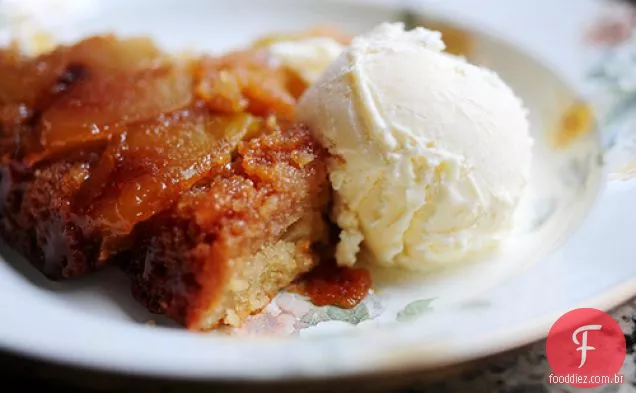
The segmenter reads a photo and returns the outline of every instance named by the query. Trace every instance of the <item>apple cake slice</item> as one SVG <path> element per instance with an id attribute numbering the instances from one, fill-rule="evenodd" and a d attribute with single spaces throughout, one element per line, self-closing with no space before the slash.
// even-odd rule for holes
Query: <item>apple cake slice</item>
<path id="1" fill-rule="evenodd" d="M 102 36 L 89 38 L 35 57 L 24 57 L 12 48 L 0 53 L 0 234 L 49 278 L 57 280 L 79 277 L 108 265 L 119 266 L 131 278 L 133 296 L 154 312 L 165 314 L 191 329 L 204 330 L 223 324 L 237 325 L 248 315 L 262 309 L 274 294 L 318 263 L 316 248 L 327 239 L 323 215 L 330 194 L 325 169 L 325 153 L 305 126 L 294 121 L 294 103 L 305 87 L 297 76 L 269 61 L 266 52 L 254 48 L 222 56 L 176 59 L 161 52 L 147 40 Z"/>
<path id="2" fill-rule="evenodd" d="M 208 329 L 219 323 L 236 325 L 246 316 L 266 305 L 269 299 L 299 274 L 307 271 L 318 263 L 314 246 L 326 242 L 326 228 L 323 222 L 322 211 L 327 200 L 322 152 L 312 139 L 307 129 L 300 125 L 264 134 L 241 145 L 233 163 L 204 185 L 196 187 L 181 196 L 174 208 L 144 223 L 136 229 L 140 239 L 123 258 L 122 265 L 132 278 L 134 296 L 153 311 L 166 314 L 194 329 Z"/>

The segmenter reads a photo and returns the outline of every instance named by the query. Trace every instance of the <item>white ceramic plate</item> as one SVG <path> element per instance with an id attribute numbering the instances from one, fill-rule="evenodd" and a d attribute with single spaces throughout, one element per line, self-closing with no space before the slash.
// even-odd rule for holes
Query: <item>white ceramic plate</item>
<path id="1" fill-rule="evenodd" d="M 124 35 L 151 35 L 168 50 L 224 51 L 247 43 L 262 34 L 298 30 L 327 23 L 358 33 L 380 22 L 398 20 L 406 7 L 433 20 L 444 21 L 469 32 L 474 44 L 470 59 L 498 71 L 524 100 L 530 112 L 533 133 L 537 141 L 531 186 L 524 200 L 513 239 L 495 258 L 441 274 L 407 279 L 376 272 L 376 291 L 352 311 L 313 307 L 297 296 L 283 293 L 242 329 L 226 333 L 194 334 L 148 314 L 130 298 L 126 279 L 116 271 L 106 271 L 69 283 L 50 283 L 11 250 L 3 249 L 4 263 L 0 263 L 0 348 L 33 357 L 90 368 L 148 376 L 195 379 L 282 380 L 304 378 L 328 378 L 403 370 L 417 370 L 454 364 L 515 347 L 544 336 L 553 321 L 565 311 L 582 305 L 608 309 L 636 294 L 636 245 L 631 232 L 636 226 L 636 210 L 630 207 L 636 196 L 636 183 L 629 180 L 634 161 L 630 131 L 636 122 L 623 107 L 636 103 L 635 45 L 623 37 L 615 37 L 601 49 L 584 44 L 584 35 L 604 4 L 591 0 L 511 0 L 379 1 L 242 0 L 224 1 L 183 0 L 45 1 L 5 0 L 0 7 L 0 38 L 9 38 L 18 19 L 23 29 L 46 27 L 62 41 L 78 39 L 89 33 L 114 32 Z M 590 124 L 588 133 L 559 149 L 550 142 L 564 112 L 582 99 L 597 111 L 600 128 Z M 154 327 L 144 323 L 152 319 L 159 321 Z M 618 9 L 617 18 L 627 14 Z"/>

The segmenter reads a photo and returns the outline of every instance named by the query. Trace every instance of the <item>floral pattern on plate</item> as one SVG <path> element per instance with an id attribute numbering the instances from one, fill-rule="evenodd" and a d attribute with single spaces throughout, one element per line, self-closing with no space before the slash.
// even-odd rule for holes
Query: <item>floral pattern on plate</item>
<path id="1" fill-rule="evenodd" d="M 613 7 L 608 7 L 606 11 L 583 36 L 584 43 L 596 52 L 597 59 L 591 67 L 588 75 L 589 87 L 589 96 L 596 107 L 599 124 L 601 128 L 605 146 L 609 176 L 610 180 L 627 180 L 636 176 L 636 9 L 626 5 L 618 5 Z"/>
<path id="2" fill-rule="evenodd" d="M 319 325 L 325 322 L 338 322 L 345 326 L 356 326 L 365 321 L 371 320 L 383 313 L 384 309 L 375 294 L 371 293 L 360 303 L 352 309 L 345 309 L 333 306 L 326 306 L 318 307 L 314 306 L 303 296 L 287 292 L 282 292 L 261 313 L 250 317 L 242 327 L 229 330 L 230 334 L 241 336 L 266 335 L 298 335 L 301 330 Z"/>

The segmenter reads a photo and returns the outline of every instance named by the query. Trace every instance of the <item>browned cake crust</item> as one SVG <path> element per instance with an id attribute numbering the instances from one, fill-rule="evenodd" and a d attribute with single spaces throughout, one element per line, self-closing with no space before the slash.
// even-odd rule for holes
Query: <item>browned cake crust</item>
<path id="1" fill-rule="evenodd" d="M 131 277 L 134 297 L 154 312 L 165 314 L 192 329 L 209 329 L 221 324 L 239 324 L 248 315 L 261 309 L 275 293 L 317 263 L 314 246 L 324 240 L 323 213 L 328 197 L 324 150 L 315 142 L 307 128 L 294 122 L 294 102 L 304 88 L 298 77 L 270 63 L 262 51 L 254 49 L 221 57 L 178 60 L 167 57 L 146 40 L 121 40 L 108 36 L 93 37 L 36 58 L 23 58 L 12 50 L 0 52 L 0 235 L 48 277 L 55 280 L 78 277 L 115 262 Z"/>

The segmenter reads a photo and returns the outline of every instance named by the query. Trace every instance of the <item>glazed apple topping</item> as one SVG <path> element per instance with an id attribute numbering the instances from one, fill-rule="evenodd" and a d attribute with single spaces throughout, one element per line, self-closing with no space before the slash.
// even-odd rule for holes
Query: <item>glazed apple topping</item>
<path id="1" fill-rule="evenodd" d="M 166 55 L 149 40 L 139 38 L 119 39 L 113 36 L 88 37 L 73 45 L 60 46 L 53 51 L 34 58 L 24 58 L 15 50 L 0 52 L 0 124 L 2 156 L 17 159 L 34 170 L 60 160 L 82 159 L 84 151 L 99 158 L 86 163 L 91 169 L 72 199 L 72 207 L 83 219 L 78 221 L 87 231 L 114 238 L 126 236 L 139 223 L 168 208 L 185 191 L 210 178 L 231 163 L 240 143 L 262 132 L 280 119 L 292 119 L 296 96 L 307 86 L 295 86 L 293 93 L 289 88 L 292 77 L 282 68 L 270 65 L 266 53 L 257 49 L 234 52 L 221 57 L 177 58 Z"/>

